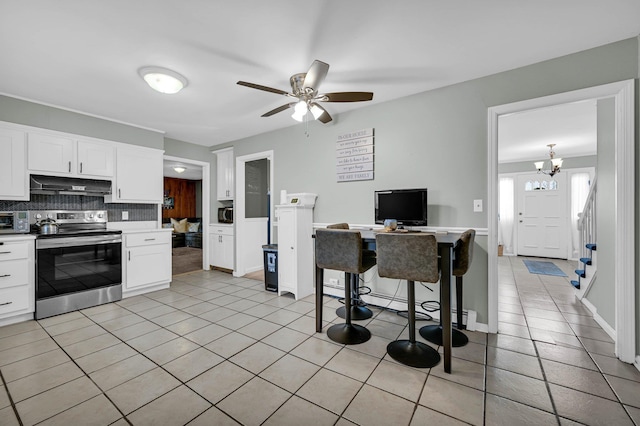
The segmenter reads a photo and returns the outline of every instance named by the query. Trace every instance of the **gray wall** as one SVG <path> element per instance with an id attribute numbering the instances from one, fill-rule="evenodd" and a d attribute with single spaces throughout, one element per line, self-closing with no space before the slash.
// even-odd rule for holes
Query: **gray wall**
<path id="1" fill-rule="evenodd" d="M 597 183 L 598 187 L 596 208 L 598 248 L 597 253 L 597 277 L 585 297 L 596 307 L 598 314 L 615 330 L 615 237 L 615 212 L 611 207 L 615 202 L 615 103 L 613 99 L 599 100 L 597 105 L 598 171 Z"/>
<path id="2" fill-rule="evenodd" d="M 328 126 L 313 122 L 309 124 L 309 137 L 305 136 L 303 125 L 293 125 L 288 128 L 232 142 L 237 156 L 274 149 L 274 195 L 285 189 L 290 192 L 311 192 L 319 194 L 313 219 L 317 222 L 373 223 L 373 191 L 377 189 L 416 187 L 429 187 L 429 225 L 443 226 L 487 228 L 487 214 L 473 212 L 472 200 L 487 198 L 487 107 L 494 106 L 638 77 L 638 42 L 634 38 L 487 77 L 340 114 Z M 365 128 L 375 128 L 375 180 L 337 184 L 335 176 L 335 142 L 338 135 Z M 465 306 L 478 311 L 478 322 L 487 323 L 487 238 L 480 236 L 469 275 L 465 277 Z"/>
<path id="3" fill-rule="evenodd" d="M 4 121 L 47 129 L 104 139 L 108 140 L 153 148 L 162 149 L 164 145 L 164 137 L 162 133 L 139 128 L 60 109 L 0 95 L 0 121 Z"/>

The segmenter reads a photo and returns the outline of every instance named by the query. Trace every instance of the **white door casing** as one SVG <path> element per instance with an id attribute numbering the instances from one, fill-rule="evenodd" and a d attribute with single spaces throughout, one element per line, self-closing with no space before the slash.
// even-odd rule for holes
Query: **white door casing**
<path id="1" fill-rule="evenodd" d="M 245 216 L 246 199 L 245 194 L 245 163 L 262 159 L 268 159 L 270 163 L 269 171 L 270 189 L 273 195 L 274 181 L 274 152 L 271 150 L 262 152 L 236 157 L 236 166 L 234 218 L 236 245 L 235 250 L 236 260 L 234 272 L 234 276 L 241 277 L 251 272 L 258 270 L 256 265 L 262 265 L 262 245 L 266 243 L 266 236 L 267 232 L 264 218 L 248 219 Z M 270 207 L 270 217 L 274 218 L 273 197 Z M 271 235 L 273 235 L 273 219 L 271 225 Z"/>

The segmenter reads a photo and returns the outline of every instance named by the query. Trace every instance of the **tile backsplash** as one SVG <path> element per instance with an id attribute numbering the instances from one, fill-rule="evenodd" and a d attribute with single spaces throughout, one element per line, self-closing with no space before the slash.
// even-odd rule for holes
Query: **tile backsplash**
<path id="1" fill-rule="evenodd" d="M 113 222 L 117 221 L 121 221 L 123 211 L 127 211 L 129 215 L 129 221 L 154 221 L 158 220 L 158 206 L 154 204 L 131 204 L 105 203 L 103 197 L 82 196 L 74 195 L 51 195 L 31 194 L 31 201 L 14 201 L 0 200 L 0 211 L 49 210 L 107 210 L 108 214 L 108 220 Z"/>

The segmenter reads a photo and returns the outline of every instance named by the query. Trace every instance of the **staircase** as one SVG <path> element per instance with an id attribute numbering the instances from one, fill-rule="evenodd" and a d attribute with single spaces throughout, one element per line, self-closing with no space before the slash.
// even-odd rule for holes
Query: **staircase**
<path id="1" fill-rule="evenodd" d="M 577 280 L 571 280 L 571 283 L 576 290 L 576 296 L 581 300 L 595 278 L 597 270 L 596 204 L 597 188 L 597 178 L 593 179 L 583 212 L 579 214 L 578 226 L 580 238 L 580 245 L 581 249 L 578 269 L 574 270 L 577 276 Z"/>

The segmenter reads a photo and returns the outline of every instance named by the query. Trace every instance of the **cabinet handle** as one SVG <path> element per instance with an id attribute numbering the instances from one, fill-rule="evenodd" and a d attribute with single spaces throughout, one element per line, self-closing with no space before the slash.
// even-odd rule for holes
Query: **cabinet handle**
<path id="1" fill-rule="evenodd" d="M 121 198 L 121 190 L 119 187 L 118 192 L 118 198 Z"/>
<path id="2" fill-rule="evenodd" d="M 80 173 L 82 173 L 83 169 L 83 164 L 84 163 L 80 162 Z"/>
<path id="3" fill-rule="evenodd" d="M 12 252 L 10 251 L 3 251 L 5 252 L 0 252 L 0 254 L 9 254 Z"/>
<path id="4" fill-rule="evenodd" d="M 10 274 L 3 274 L 5 275 L 0 275 L 0 278 L 9 277 L 12 275 Z"/>
<path id="5" fill-rule="evenodd" d="M 8 302 L 0 303 L 0 307 L 1 306 L 9 305 L 13 303 L 11 300 L 10 302 Z"/>
<path id="6" fill-rule="evenodd" d="M 148 239 L 144 239 L 144 241 L 155 241 L 155 238 L 146 238 Z"/>
<path id="7" fill-rule="evenodd" d="M 128 260 L 130 261 L 131 260 L 130 251 L 128 253 Z"/>
<path id="8" fill-rule="evenodd" d="M 68 164 L 68 171 L 70 174 L 71 170 L 71 161 L 69 161 Z"/>

